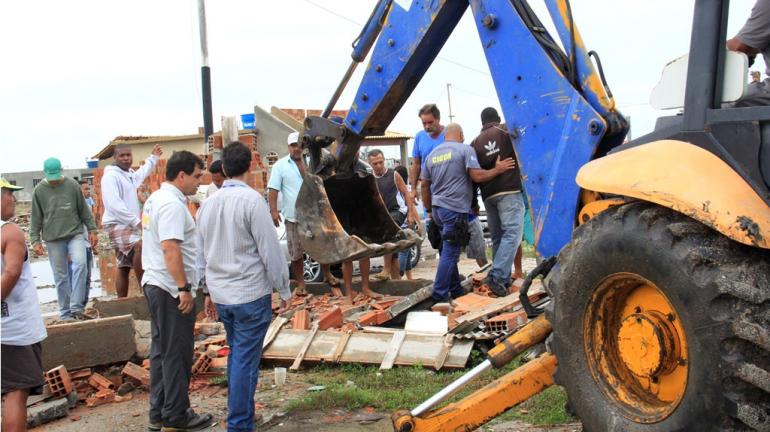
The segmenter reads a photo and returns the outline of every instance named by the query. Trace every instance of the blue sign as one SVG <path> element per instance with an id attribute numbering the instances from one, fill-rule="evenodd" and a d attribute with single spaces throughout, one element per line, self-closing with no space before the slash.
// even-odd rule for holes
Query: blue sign
<path id="1" fill-rule="evenodd" d="M 255 129 L 255 116 L 254 112 L 249 114 L 242 114 L 241 117 L 242 129 L 246 130 L 247 129 Z"/>

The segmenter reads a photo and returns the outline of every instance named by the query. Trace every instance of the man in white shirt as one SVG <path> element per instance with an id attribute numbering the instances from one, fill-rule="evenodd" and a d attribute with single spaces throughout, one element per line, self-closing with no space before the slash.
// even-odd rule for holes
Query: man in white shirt
<path id="1" fill-rule="evenodd" d="M 190 380 L 194 345 L 195 306 L 192 294 L 193 283 L 197 283 L 195 266 L 196 254 L 195 223 L 188 208 L 186 196 L 196 193 L 202 174 L 203 162 L 188 150 L 173 153 L 166 166 L 166 182 L 145 201 L 142 217 L 144 244 L 141 257 L 144 270 L 142 284 L 151 316 L 150 387 L 150 430 L 194 431 L 210 426 L 212 417 L 208 414 L 197 415 L 190 408 L 188 389 Z"/>
<path id="2" fill-rule="evenodd" d="M 204 202 L 198 212 L 198 272 L 205 277 L 207 290 L 206 307 L 208 314 L 212 303 L 216 306 L 216 314 L 224 324 L 230 349 L 228 360 L 228 431 L 250 431 L 254 429 L 254 394 L 256 390 L 263 341 L 272 318 L 272 291 L 277 291 L 284 303 L 291 298 L 287 266 L 264 198 L 244 182 L 251 162 L 251 151 L 241 142 L 233 142 L 224 148 L 222 155 L 222 168 L 227 177 L 219 191 Z"/>
<path id="3" fill-rule="evenodd" d="M 118 270 L 116 274 L 116 289 L 118 297 L 126 297 L 128 293 L 129 272 L 133 267 L 137 280 L 142 281 L 141 248 L 141 236 L 140 205 L 137 193 L 139 187 L 154 168 L 162 153 L 161 147 L 157 144 L 143 165 L 136 171 L 132 170 L 133 158 L 131 145 L 119 144 L 115 147 L 113 156 L 114 164 L 106 167 L 101 182 L 101 192 L 104 209 L 102 220 L 103 229 L 108 233 L 115 250 L 116 261 Z"/>
<path id="4" fill-rule="evenodd" d="M 216 192 L 221 188 L 226 178 L 222 171 L 222 160 L 215 160 L 210 166 L 208 170 L 210 173 L 213 181 L 209 185 L 206 190 L 206 198 L 208 198 Z"/>
<path id="5" fill-rule="evenodd" d="M 287 240 L 287 247 L 292 268 L 292 273 L 297 285 L 296 294 L 305 294 L 304 269 L 304 253 L 301 244 L 295 212 L 296 200 L 303 181 L 303 174 L 306 167 L 302 158 L 302 149 L 298 142 L 299 133 L 293 132 L 287 136 L 288 155 L 278 160 L 272 167 L 268 184 L 268 200 L 270 208 L 270 214 L 275 226 L 279 228 L 282 214 Z M 331 274 L 329 266 L 325 264 L 321 266 L 326 282 L 333 287 L 339 287 L 339 281 Z M 278 206 L 278 193 L 282 196 L 280 214 Z"/>

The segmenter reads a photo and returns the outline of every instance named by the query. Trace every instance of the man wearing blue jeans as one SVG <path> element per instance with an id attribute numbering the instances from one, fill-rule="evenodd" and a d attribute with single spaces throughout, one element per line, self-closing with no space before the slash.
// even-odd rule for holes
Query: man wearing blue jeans
<path id="1" fill-rule="evenodd" d="M 227 178 L 218 192 L 204 201 L 198 213 L 198 274 L 205 279 L 207 294 L 205 302 L 207 315 L 212 318 L 219 317 L 225 326 L 230 352 L 228 358 L 228 431 L 254 431 L 254 396 L 259 375 L 259 368 L 263 341 L 272 317 L 271 295 L 274 288 L 280 294 L 283 308 L 290 297 L 288 271 L 268 207 L 263 197 L 244 182 L 252 157 L 251 150 L 238 141 L 226 146 L 222 153 L 222 170 Z"/>
<path id="2" fill-rule="evenodd" d="M 437 147 L 428 155 L 422 175 L 422 194 L 429 217 L 440 227 L 442 236 L 442 247 L 432 293 L 434 302 L 444 302 L 449 300 L 450 295 L 456 297 L 463 294 L 461 290 L 459 272 L 457 265 L 462 247 L 468 243 L 467 231 L 468 215 L 471 210 L 470 205 L 472 197 L 472 182 L 484 183 L 515 167 L 513 159 L 498 160 L 492 169 L 486 170 L 480 168 L 474 149 L 462 143 L 464 139 L 462 128 L 454 123 L 446 126 L 446 141 Z"/>
<path id="3" fill-rule="evenodd" d="M 50 157 L 44 163 L 45 178 L 35 188 L 32 195 L 32 208 L 30 224 L 30 240 L 34 252 L 39 256 L 46 254 L 41 240 L 45 242 L 56 287 L 61 320 L 68 321 L 82 316 L 86 300 L 87 257 L 86 253 L 87 241 L 83 234 L 84 224 L 88 233 L 88 240 L 94 248 L 97 244 L 96 225 L 77 181 L 63 176 L 60 160 Z M 72 263 L 72 269 L 70 277 L 70 259 Z"/>
<path id="4" fill-rule="evenodd" d="M 485 205 L 493 250 L 493 264 L 485 282 L 496 295 L 503 296 L 508 294 L 511 281 L 511 268 L 522 238 L 525 207 L 521 191 L 520 172 L 517 165 L 513 170 L 508 171 L 480 185 L 482 197 Z M 489 107 L 481 112 L 482 129 L 480 134 L 471 144 L 482 168 L 491 168 L 499 158 L 517 158 L 506 126 L 500 123 L 501 119 L 495 108 Z"/>

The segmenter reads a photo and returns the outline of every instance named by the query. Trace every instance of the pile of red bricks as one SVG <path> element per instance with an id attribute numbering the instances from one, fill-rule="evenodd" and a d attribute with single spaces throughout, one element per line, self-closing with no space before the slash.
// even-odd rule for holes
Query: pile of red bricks
<path id="1" fill-rule="evenodd" d="M 354 298 L 352 303 L 344 296 L 331 294 L 317 295 L 309 294 L 293 297 L 288 307 L 288 312 L 293 312 L 289 326 L 294 329 L 309 330 L 314 322 L 318 322 L 319 330 L 325 330 L 346 331 L 355 330 L 359 327 L 379 325 L 391 319 L 388 309 L 403 297 L 385 297 L 381 299 L 375 299 L 359 294 Z M 278 302 L 277 295 L 274 295 L 274 309 L 277 309 Z"/>
<path id="2" fill-rule="evenodd" d="M 137 388 L 149 388 L 149 360 L 142 367 L 128 361 L 120 373 L 113 373 L 105 376 L 89 368 L 76 370 L 70 373 L 63 365 L 52 369 L 45 373 L 46 388 L 44 394 L 48 398 L 58 398 L 67 396 L 76 390 L 79 402 L 83 403 L 90 407 L 94 407 L 108 403 L 128 401 L 132 399 L 133 395 L 132 391 Z"/>

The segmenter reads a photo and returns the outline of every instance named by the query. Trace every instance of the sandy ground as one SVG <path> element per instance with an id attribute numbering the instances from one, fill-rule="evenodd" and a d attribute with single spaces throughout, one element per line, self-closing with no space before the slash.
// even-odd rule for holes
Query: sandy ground
<path id="1" fill-rule="evenodd" d="M 256 398 L 257 431 L 306 431 L 311 428 L 316 432 L 357 431 L 392 432 L 390 413 L 370 410 L 349 411 L 340 409 L 294 413 L 286 416 L 285 408 L 289 401 L 302 397 L 311 385 L 303 380 L 303 373 L 289 374 L 286 385 L 276 388 L 273 384 L 274 380 L 272 366 L 267 365 L 261 373 Z M 82 405 L 70 411 L 69 416 L 33 429 L 37 431 L 54 432 L 113 431 L 137 432 L 147 430 L 148 393 L 137 389 L 131 401 L 109 404 L 94 408 L 88 408 Z M 202 387 L 191 392 L 191 405 L 198 412 L 210 412 L 217 421 L 207 431 L 226 431 L 227 388 L 211 385 Z M 571 432 L 580 430 L 579 424 L 542 428 L 519 422 L 493 422 L 482 430 L 495 431 L 538 431 Z M 437 261 L 428 253 L 428 259 L 422 262 L 414 271 L 414 278 L 434 279 Z M 460 273 L 467 275 L 479 269 L 474 260 L 462 259 L 460 263 Z M 524 264 L 525 270 L 529 270 L 535 266 L 535 259 L 527 259 Z"/>

